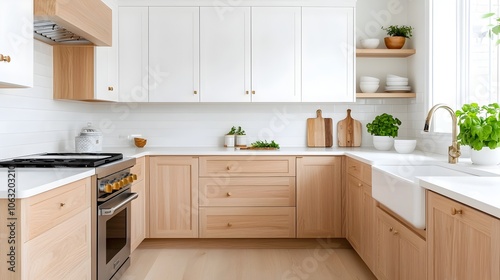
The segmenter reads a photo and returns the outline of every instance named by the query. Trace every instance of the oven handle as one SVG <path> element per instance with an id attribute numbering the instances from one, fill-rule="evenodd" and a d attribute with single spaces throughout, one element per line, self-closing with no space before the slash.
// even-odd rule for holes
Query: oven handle
<path id="1" fill-rule="evenodd" d="M 117 205 L 111 208 L 100 209 L 99 211 L 99 215 L 102 216 L 104 216 L 113 215 L 115 211 L 116 211 L 120 208 L 138 197 L 138 194 L 136 193 L 129 193 L 127 197 L 121 202 Z"/>

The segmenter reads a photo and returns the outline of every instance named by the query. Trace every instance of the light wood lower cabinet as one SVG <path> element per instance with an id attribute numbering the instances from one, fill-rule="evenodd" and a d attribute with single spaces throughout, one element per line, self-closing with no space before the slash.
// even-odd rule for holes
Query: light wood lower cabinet
<path id="1" fill-rule="evenodd" d="M 207 238 L 295 238 L 295 207 L 202 207 L 200 210 L 200 237 Z"/>
<path id="2" fill-rule="evenodd" d="M 91 246 L 93 233 L 91 227 L 91 178 L 89 177 L 31 197 L 12 201 L 5 199 L 0 199 L 0 207 L 6 211 L 0 212 L 0 219 L 3 226 L 0 229 L 1 242 L 0 247 L 0 261 L 4 266 L 0 271 L 0 279 L 92 279 L 92 273 Z M 15 216 L 7 216 L 9 202 L 14 210 Z M 14 265 L 14 272 L 8 270 L 7 265 Z M 14 257 L 9 256 L 12 249 L 14 253 Z M 12 224 L 12 228 L 6 226 Z M 14 261 L 12 264 L 7 261 Z"/>
<path id="3" fill-rule="evenodd" d="M 198 158 L 194 157 L 188 157 L 152 156 L 150 159 L 150 190 L 149 199 L 150 203 L 149 218 L 150 238 L 194 238 L 198 237 Z"/>
<path id="4" fill-rule="evenodd" d="M 427 225 L 428 247 L 428 280 L 452 279 L 456 280 L 477 279 L 500 279 L 500 219 L 494 217 L 433 192 L 427 190 Z"/>
<path id="5" fill-rule="evenodd" d="M 295 157 L 283 156 L 216 156 L 212 157 L 200 157 L 199 199 L 200 209 L 200 238 L 294 238 L 296 229 L 295 208 L 296 198 L 295 191 Z"/>
<path id="6" fill-rule="evenodd" d="M 379 280 L 398 280 L 402 279 L 409 280 L 421 280 L 426 279 L 426 241 L 406 227 L 400 222 L 381 209 L 377 207 L 376 212 L 377 222 L 376 249 L 375 274 Z"/>
<path id="7" fill-rule="evenodd" d="M 304 238 L 331 237 L 329 238 L 345 237 L 343 231 L 343 202 L 342 179 L 342 157 L 334 157 L 313 156 L 309 157 L 297 157 L 297 238 Z"/>
<path id="8" fill-rule="evenodd" d="M 347 219 L 346 237 L 350 243 L 370 269 L 374 270 L 375 266 L 375 246 L 376 242 L 375 235 L 375 224 L 376 218 L 375 216 L 376 202 L 371 195 L 371 166 L 347 157 L 347 182 L 346 221 Z"/>

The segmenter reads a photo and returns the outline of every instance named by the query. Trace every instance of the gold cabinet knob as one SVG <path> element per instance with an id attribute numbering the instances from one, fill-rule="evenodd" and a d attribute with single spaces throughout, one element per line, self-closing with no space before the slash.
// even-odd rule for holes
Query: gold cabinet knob
<path id="1" fill-rule="evenodd" d="M 195 90 L 194 93 L 195 95 L 199 93 Z"/>
<path id="2" fill-rule="evenodd" d="M 228 222 L 227 225 L 227 227 L 232 227 L 232 223 Z"/>
<path id="3" fill-rule="evenodd" d="M 230 166 L 227 166 L 226 169 L 229 170 L 230 170 Z"/>
<path id="4" fill-rule="evenodd" d="M 247 91 L 244 93 L 248 95 L 249 93 L 249 91 Z"/>
<path id="5" fill-rule="evenodd" d="M 230 197 L 232 195 L 231 192 L 227 192 L 227 196 Z"/>
<path id="6" fill-rule="evenodd" d="M 398 233 L 397 229 L 396 231 L 395 229 L 393 232 L 394 235 L 397 235 Z"/>
<path id="7" fill-rule="evenodd" d="M 65 205 L 65 203 L 60 203 L 60 207 L 64 207 Z"/>
<path id="8" fill-rule="evenodd" d="M 5 62 L 10 63 L 11 59 L 10 56 L 6 55 L 4 55 L 0 54 L 0 61 L 1 61 Z"/>
<path id="9" fill-rule="evenodd" d="M 108 91 L 112 91 L 115 89 L 111 86 L 108 86 Z"/>
<path id="10" fill-rule="evenodd" d="M 454 215 L 458 214 L 462 214 L 462 210 L 454 208 L 452 208 L 451 214 Z"/>
<path id="11" fill-rule="evenodd" d="M 111 184 L 106 184 L 104 187 L 104 192 L 106 193 L 110 193 L 114 190 L 113 189 Z"/>
<path id="12" fill-rule="evenodd" d="M 389 232 L 393 232 L 394 228 L 393 230 L 393 227 L 390 227 L 389 230 Z"/>
<path id="13" fill-rule="evenodd" d="M 254 90 L 253 89 L 252 94 L 255 95 L 256 91 Z"/>
<path id="14" fill-rule="evenodd" d="M 360 183 L 358 183 L 358 187 L 362 187 L 362 184 Z"/>

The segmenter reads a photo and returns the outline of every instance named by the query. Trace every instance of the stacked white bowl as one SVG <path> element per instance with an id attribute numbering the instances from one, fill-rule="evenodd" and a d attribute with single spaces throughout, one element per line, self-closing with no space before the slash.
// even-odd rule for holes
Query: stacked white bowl
<path id="1" fill-rule="evenodd" d="M 376 49 L 378 46 L 380 42 L 380 40 L 376 38 L 370 38 L 366 39 L 362 39 L 361 42 L 362 47 L 366 49 Z"/>
<path id="2" fill-rule="evenodd" d="M 367 76 L 361 76 L 360 79 L 360 88 L 363 93 L 374 93 L 378 90 L 380 81 L 378 78 Z"/>
<path id="3" fill-rule="evenodd" d="M 390 74 L 388 74 L 386 78 L 386 86 L 385 91 L 388 92 L 407 92 L 411 91 L 411 87 L 408 84 L 408 78 Z"/>

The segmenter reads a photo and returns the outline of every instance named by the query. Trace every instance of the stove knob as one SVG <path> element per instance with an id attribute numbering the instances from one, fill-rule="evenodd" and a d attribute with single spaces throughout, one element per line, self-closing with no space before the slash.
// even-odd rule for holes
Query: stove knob
<path id="1" fill-rule="evenodd" d="M 104 187 L 103 191 L 106 193 L 111 193 L 113 191 L 112 186 L 111 184 L 106 184 Z"/>
<path id="2" fill-rule="evenodd" d="M 134 179 L 134 175 L 130 175 L 128 178 L 128 181 L 131 183 L 135 180 L 137 179 Z"/>
<path id="3" fill-rule="evenodd" d="M 119 190 L 121 187 L 119 183 L 120 182 L 115 182 L 114 184 L 113 182 L 112 189 L 115 190 Z"/>
<path id="4" fill-rule="evenodd" d="M 132 174 L 134 180 L 137 180 L 138 178 L 139 177 L 135 174 Z"/>
<path id="5" fill-rule="evenodd" d="M 121 187 L 123 187 L 127 185 L 128 183 L 129 182 L 125 179 L 121 179 L 120 182 Z"/>

